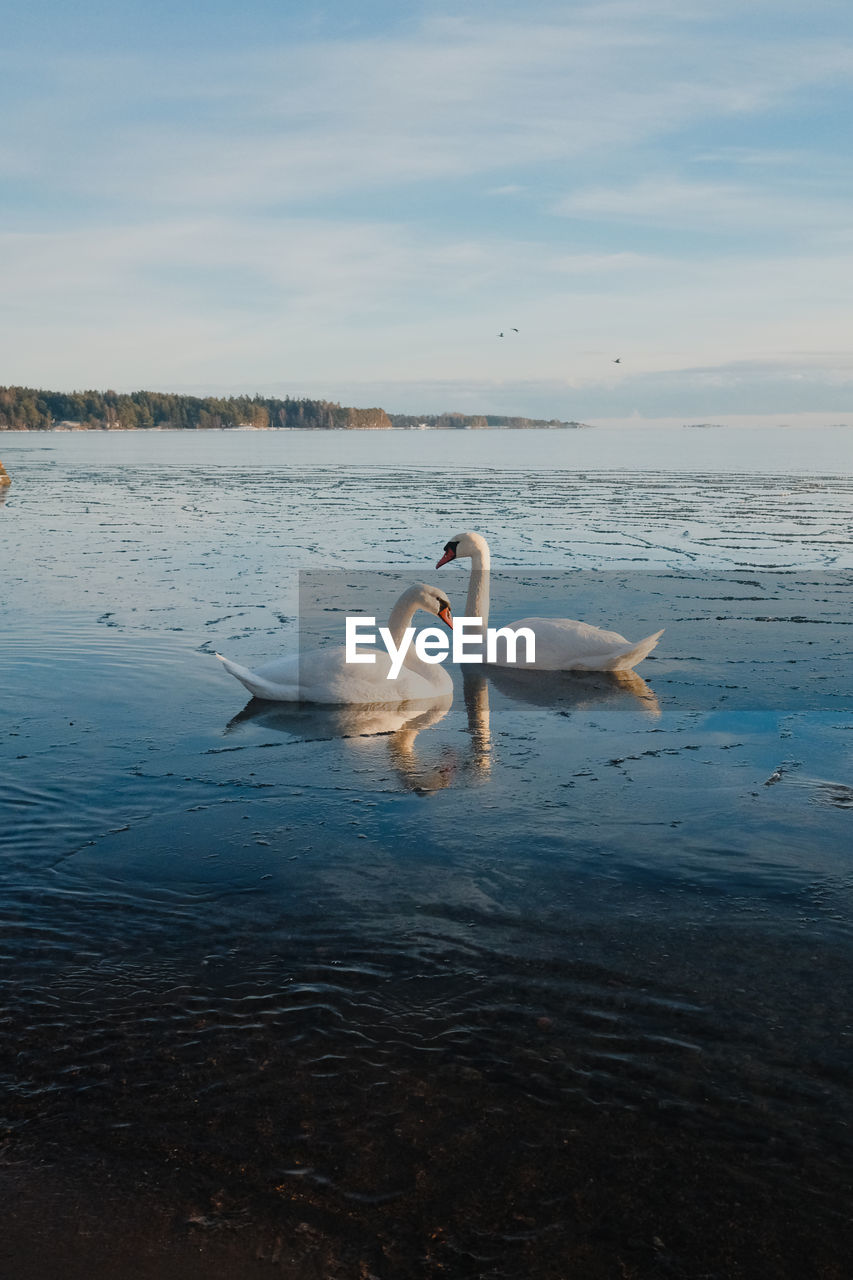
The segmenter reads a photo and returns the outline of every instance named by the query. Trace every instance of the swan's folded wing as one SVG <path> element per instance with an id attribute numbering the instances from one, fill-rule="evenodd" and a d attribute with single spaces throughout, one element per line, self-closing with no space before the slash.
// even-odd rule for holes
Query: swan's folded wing
<path id="1" fill-rule="evenodd" d="M 375 688 L 370 698 L 358 696 L 360 691 L 352 686 L 358 684 L 358 676 L 352 677 L 352 669 L 346 667 L 343 650 L 331 649 L 309 652 L 301 657 L 296 654 L 285 655 L 267 662 L 252 671 L 217 654 L 226 669 L 256 697 L 270 701 L 293 702 L 301 701 L 340 705 L 349 702 L 376 701 Z"/>
<path id="2" fill-rule="evenodd" d="M 529 628 L 535 634 L 535 660 L 531 663 L 510 664 L 499 659 L 498 666 L 516 665 L 521 669 L 528 667 L 541 670 L 618 671 L 630 670 L 656 646 L 662 630 L 634 645 L 619 633 L 604 630 L 576 620 L 532 617 L 511 623 L 512 629 Z M 524 645 L 521 639 L 518 645 L 519 657 L 524 653 Z"/>
<path id="3" fill-rule="evenodd" d="M 448 676 L 449 690 L 437 688 L 417 672 L 405 666 L 395 680 L 387 679 L 391 661 L 386 651 L 375 651 L 375 661 L 370 664 L 347 664 L 344 649 L 332 648 L 321 650 L 312 650 L 301 656 L 292 654 L 267 662 L 253 671 L 216 654 L 224 666 L 247 690 L 260 699 L 282 702 L 306 702 L 331 705 L 340 705 L 429 700 L 453 694 Z"/>
<path id="4" fill-rule="evenodd" d="M 258 698 L 275 701 L 298 701 L 298 673 L 294 672 L 289 684 L 282 681 L 275 682 L 264 669 L 254 671 L 237 664 L 217 653 L 216 657 L 220 660 L 227 671 L 232 675 L 250 692 Z M 274 665 L 268 663 L 268 668 Z"/>
<path id="5" fill-rule="evenodd" d="M 616 672 L 625 672 L 630 671 L 655 648 L 664 629 L 661 630 L 647 637 L 636 644 L 625 653 L 618 655 L 613 663 L 605 669 Z"/>

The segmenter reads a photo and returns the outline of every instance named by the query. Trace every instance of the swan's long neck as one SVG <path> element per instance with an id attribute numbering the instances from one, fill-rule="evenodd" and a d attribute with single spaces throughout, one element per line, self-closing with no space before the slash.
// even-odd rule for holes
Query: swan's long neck
<path id="1" fill-rule="evenodd" d="M 478 537 L 471 555 L 472 566 L 468 589 L 465 612 L 467 617 L 480 617 L 484 631 L 488 624 L 490 604 L 490 554 L 488 545 L 484 539 Z"/>
<path id="2" fill-rule="evenodd" d="M 418 586 L 411 588 L 400 597 L 390 614 L 388 625 L 395 646 L 399 647 L 406 629 L 411 624 L 415 611 L 426 606 L 422 591 Z M 438 665 L 424 663 L 417 654 L 413 643 L 408 649 L 403 665 L 405 669 L 419 673 L 429 684 L 440 685 L 443 679 L 442 668 Z"/>
<path id="3" fill-rule="evenodd" d="M 388 628 L 394 641 L 395 645 L 399 647 L 406 629 L 410 624 L 415 613 L 420 605 L 419 592 L 415 589 L 410 589 L 399 598 L 391 612 L 388 622 Z"/>

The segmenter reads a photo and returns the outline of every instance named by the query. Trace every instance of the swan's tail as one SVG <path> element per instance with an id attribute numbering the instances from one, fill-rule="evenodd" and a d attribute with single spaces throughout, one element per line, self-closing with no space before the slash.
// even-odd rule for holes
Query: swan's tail
<path id="1" fill-rule="evenodd" d="M 661 630 L 643 639 L 627 651 L 615 654 L 607 663 L 605 669 L 613 671 L 630 671 L 655 648 L 661 635 L 665 632 L 663 628 Z"/>
<path id="2" fill-rule="evenodd" d="M 251 693 L 258 698 L 267 699 L 281 700 L 281 693 L 271 686 L 269 682 L 250 670 L 216 653 L 216 657 L 221 661 L 227 671 L 233 676 Z"/>

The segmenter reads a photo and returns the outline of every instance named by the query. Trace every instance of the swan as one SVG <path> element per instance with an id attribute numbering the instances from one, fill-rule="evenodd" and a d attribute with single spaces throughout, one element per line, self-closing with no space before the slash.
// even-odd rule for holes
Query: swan
<path id="1" fill-rule="evenodd" d="M 499 658 L 495 665 L 534 670 L 555 671 L 629 671 L 655 648 L 663 629 L 634 644 L 617 632 L 603 630 L 584 622 L 568 619 L 530 617 L 508 624 L 514 630 L 525 626 L 535 633 L 535 660 L 529 663 L 520 660 L 512 665 Z M 488 543 L 481 535 L 470 531 L 454 536 L 445 545 L 443 555 L 436 565 L 437 569 L 455 559 L 471 558 L 472 566 L 465 612 L 467 617 L 481 618 L 483 631 L 488 625 L 490 556 Z M 526 651 L 521 643 L 518 648 L 519 657 Z"/>
<path id="2" fill-rule="evenodd" d="M 421 662 L 411 645 L 401 670 L 395 679 L 387 679 L 392 660 L 385 650 L 359 644 L 359 653 L 375 652 L 377 660 L 372 664 L 347 664 L 345 648 L 320 649 L 284 656 L 273 660 L 252 671 L 216 653 L 226 670 L 259 699 L 284 702 L 308 702 L 335 705 L 420 701 L 452 696 L 453 684 L 450 675 L 441 665 Z M 437 616 L 452 630 L 452 617 L 447 596 L 436 588 L 420 583 L 407 589 L 395 603 L 387 626 L 397 647 L 416 610 L 420 609 Z"/>

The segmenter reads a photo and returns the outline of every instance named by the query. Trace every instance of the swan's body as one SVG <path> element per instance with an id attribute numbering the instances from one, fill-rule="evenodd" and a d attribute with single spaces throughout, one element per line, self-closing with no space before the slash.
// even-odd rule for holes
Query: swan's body
<path id="1" fill-rule="evenodd" d="M 604 630 L 580 621 L 531 617 L 510 624 L 512 629 L 529 628 L 535 634 L 535 660 L 530 663 L 523 661 L 525 646 L 521 643 L 517 649 L 519 660 L 511 665 L 502 659 L 499 647 L 497 665 L 525 669 L 549 671 L 629 671 L 656 646 L 662 630 L 634 644 L 617 632 Z"/>
<path id="2" fill-rule="evenodd" d="M 452 678 L 441 665 L 421 662 L 411 645 L 396 679 L 388 679 L 392 659 L 385 649 L 359 644 L 358 653 L 374 652 L 377 660 L 372 664 L 347 664 L 345 648 L 318 649 L 275 659 L 252 671 L 217 654 L 226 669 L 256 697 L 266 700 L 284 702 L 307 702 L 331 705 L 366 704 L 433 700 L 452 695 Z M 415 612 L 420 609 L 438 616 L 452 628 L 449 602 L 442 591 L 418 583 L 399 597 L 387 624 L 397 647 Z"/>
<path id="3" fill-rule="evenodd" d="M 517 647 L 518 662 L 506 662 L 505 650 L 499 645 L 496 665 L 531 670 L 556 671 L 629 671 L 654 648 L 663 632 L 659 631 L 634 644 L 619 633 L 602 629 L 577 620 L 530 617 L 508 624 L 514 630 L 529 628 L 535 635 L 535 659 L 531 662 L 522 661 L 526 651 L 523 641 Z M 447 544 L 437 568 L 453 559 L 471 558 L 472 566 L 465 611 L 466 617 L 480 617 L 484 632 L 488 624 L 490 597 L 489 585 L 490 555 L 488 544 L 480 534 L 469 532 L 455 536 Z"/>

